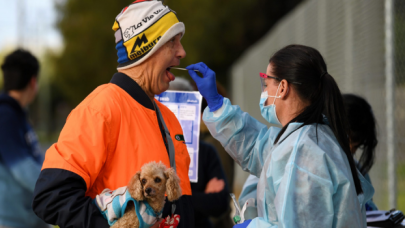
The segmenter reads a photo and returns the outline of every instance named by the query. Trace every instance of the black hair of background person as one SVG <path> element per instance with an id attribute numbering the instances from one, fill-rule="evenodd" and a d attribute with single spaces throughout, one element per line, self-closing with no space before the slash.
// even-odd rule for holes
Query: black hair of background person
<path id="1" fill-rule="evenodd" d="M 328 73 L 326 64 L 321 54 L 314 48 L 302 45 L 289 45 L 277 51 L 270 59 L 269 62 L 272 66 L 273 76 L 292 82 L 297 82 L 302 83 L 299 85 L 290 83 L 302 100 L 310 103 L 303 111 L 282 128 L 275 141 L 275 144 L 281 142 L 291 134 L 291 133 L 284 138 L 280 139 L 290 123 L 295 122 L 304 123 L 297 130 L 305 125 L 316 124 L 323 124 L 323 114 L 328 119 L 329 125 L 339 143 L 347 157 L 353 177 L 357 194 L 363 193 L 361 186 L 353 156 L 350 150 L 349 142 L 348 138 L 347 119 L 343 104 L 343 100 L 339 89 L 333 77 Z"/>
<path id="2" fill-rule="evenodd" d="M 377 136 L 376 125 L 376 121 L 371 107 L 369 103 L 363 98 L 359 96 L 352 94 L 343 94 L 342 96 L 348 120 L 350 130 L 349 135 L 351 142 L 356 144 L 362 149 L 362 153 L 359 160 L 360 172 L 364 175 L 368 173 L 374 163 L 375 157 L 375 149 L 378 143 Z"/>
<path id="3" fill-rule="evenodd" d="M 4 61 L 1 67 L 3 72 L 4 84 L 4 91 L 7 92 L 11 90 L 21 90 L 25 88 L 29 83 L 32 77 L 37 77 L 40 68 L 38 60 L 29 52 L 21 49 L 18 49 L 7 56 Z"/>

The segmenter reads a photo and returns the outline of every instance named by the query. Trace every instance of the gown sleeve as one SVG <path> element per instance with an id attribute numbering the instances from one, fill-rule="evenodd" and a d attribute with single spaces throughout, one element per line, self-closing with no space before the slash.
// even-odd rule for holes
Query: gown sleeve
<path id="1" fill-rule="evenodd" d="M 239 197 L 239 206 L 242 208 L 247 200 L 251 198 L 255 198 L 253 199 L 257 200 L 257 187 L 259 180 L 259 178 L 253 175 L 250 175 L 245 182 L 242 189 L 241 193 Z"/>
<path id="2" fill-rule="evenodd" d="M 209 107 L 204 110 L 203 119 L 212 136 L 220 142 L 230 156 L 241 166 L 244 171 L 247 171 L 256 176 L 259 176 L 267 156 L 269 155 L 268 151 L 273 145 L 274 140 L 280 130 L 278 127 L 268 127 L 252 117 L 247 112 L 242 112 L 239 106 L 231 104 L 228 98 L 224 98 L 223 106 L 218 110 L 214 112 L 210 112 Z"/>

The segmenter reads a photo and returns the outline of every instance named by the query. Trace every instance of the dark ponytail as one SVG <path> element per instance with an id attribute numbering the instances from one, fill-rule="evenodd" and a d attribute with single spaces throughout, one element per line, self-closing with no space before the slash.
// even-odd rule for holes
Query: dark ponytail
<path id="1" fill-rule="evenodd" d="M 360 172 L 364 175 L 368 173 L 374 163 L 375 155 L 375 149 L 378 143 L 376 129 L 376 123 L 371 106 L 370 106 L 366 100 L 358 96 L 351 94 L 344 94 L 343 99 L 348 119 L 349 127 L 349 135 L 351 143 L 355 144 L 363 150 L 362 154 L 359 160 L 359 164 Z"/>
<path id="2" fill-rule="evenodd" d="M 325 115 L 334 134 L 338 142 L 347 156 L 352 174 L 357 194 L 363 193 L 353 157 L 350 151 L 346 115 L 341 94 L 339 89 L 334 79 L 327 71 L 326 63 L 321 55 L 316 49 L 301 45 L 290 45 L 275 53 L 270 59 L 270 63 L 272 66 L 272 73 L 278 78 L 287 80 L 289 82 L 295 82 L 302 83 L 298 85 L 291 83 L 290 84 L 304 101 L 308 101 L 309 105 L 297 116 L 284 126 L 276 138 L 275 143 L 282 142 L 285 138 L 280 140 L 280 138 L 288 127 L 289 123 L 296 122 L 304 123 L 301 127 L 312 124 L 323 124 L 323 115 Z"/>

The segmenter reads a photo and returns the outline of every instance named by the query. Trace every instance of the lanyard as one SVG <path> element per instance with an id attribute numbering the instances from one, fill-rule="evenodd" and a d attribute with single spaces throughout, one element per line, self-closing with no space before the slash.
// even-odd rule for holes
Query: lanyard
<path id="1" fill-rule="evenodd" d="M 174 146 L 170 133 L 166 125 L 159 109 L 156 103 L 155 102 L 155 106 L 157 115 L 161 122 L 164 128 L 164 132 L 166 137 L 166 141 L 168 146 L 169 157 L 170 161 L 170 166 L 176 171 L 175 157 L 175 153 Z"/>

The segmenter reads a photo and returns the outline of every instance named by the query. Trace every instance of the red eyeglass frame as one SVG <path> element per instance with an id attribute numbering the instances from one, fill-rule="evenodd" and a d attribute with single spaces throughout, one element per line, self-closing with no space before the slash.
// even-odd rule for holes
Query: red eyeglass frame
<path id="1" fill-rule="evenodd" d="M 263 78 L 270 78 L 275 79 L 281 81 L 282 79 L 276 77 L 270 76 L 264 73 L 259 73 L 260 77 Z M 287 80 L 288 82 L 294 84 L 300 85 L 303 83 L 297 82 L 291 82 Z"/>

